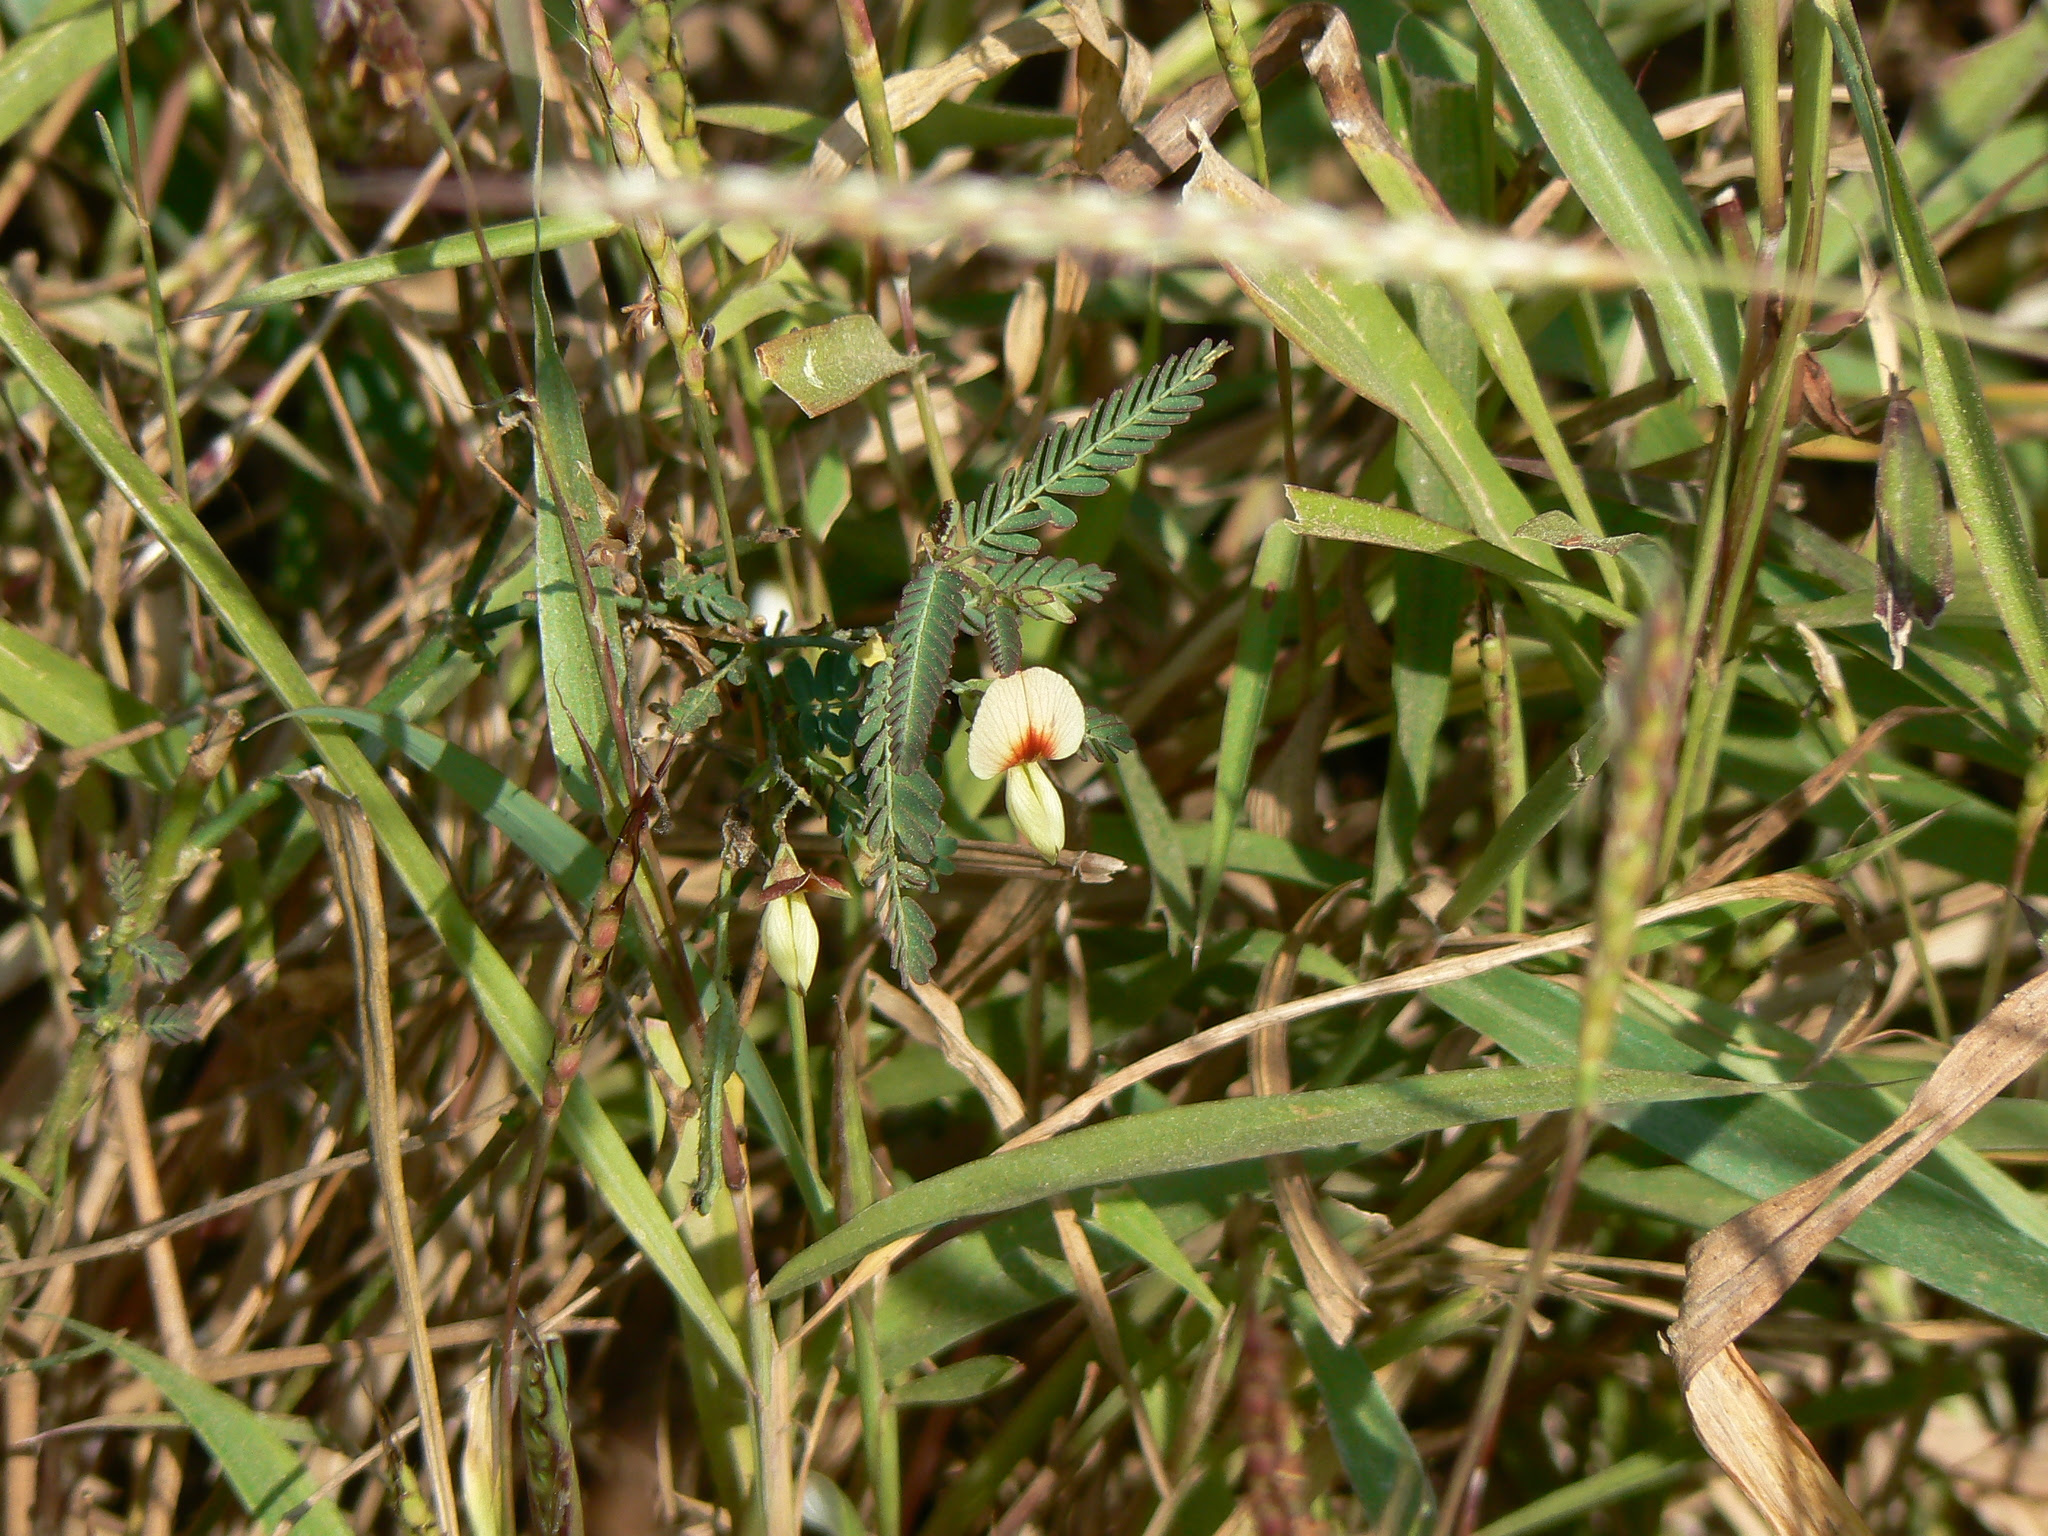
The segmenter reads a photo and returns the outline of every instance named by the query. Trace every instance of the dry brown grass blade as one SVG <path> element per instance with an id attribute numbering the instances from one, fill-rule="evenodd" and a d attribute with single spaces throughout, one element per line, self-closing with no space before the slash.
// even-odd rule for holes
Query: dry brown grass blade
<path id="1" fill-rule="evenodd" d="M 1842 784 L 1866 755 L 1894 728 L 1914 718 L 1951 714 L 1956 711 L 1942 708 L 1906 706 L 1892 709 L 1865 728 L 1843 753 L 1787 794 L 1734 829 L 1722 851 L 1682 883 L 1681 892 L 1704 889 L 1723 882 L 1749 862 Z"/>
<path id="2" fill-rule="evenodd" d="M 1700 1439 L 1783 1536 L 1866 1529 L 1806 1441 L 1735 1350 L 1735 1340 L 1775 1305 L 1821 1251 L 1945 1138 L 2048 1050 L 2048 974 L 2018 988 L 1956 1044 L 1889 1128 L 1823 1173 L 1753 1207 L 1703 1237 L 1689 1253 L 1683 1305 L 1669 1333 L 1670 1346 Z M 1881 1151 L 1886 1155 L 1844 1191 L 1843 1185 Z"/>
<path id="3" fill-rule="evenodd" d="M 1337 1240 L 1318 1208 L 1316 1191 L 1300 1156 L 1268 1157 L 1266 1164 L 1276 1209 L 1324 1331 L 1339 1344 L 1347 1344 L 1367 1313 L 1365 1299 L 1370 1283 L 1365 1270 Z M 1266 1009 L 1284 1000 L 1293 988 L 1301 948 L 1320 920 L 1365 882 L 1354 879 L 1323 894 L 1295 924 L 1263 972 L 1254 1005 Z M 1252 1091 L 1262 1095 L 1285 1095 L 1291 1087 L 1285 1024 L 1260 1032 L 1247 1045 Z"/>
<path id="4" fill-rule="evenodd" d="M 876 975 L 872 977 L 871 1006 L 914 1037 L 918 1042 L 938 1049 L 952 1068 L 966 1078 L 985 1102 L 1000 1132 L 1006 1137 L 1017 1135 L 1026 1122 L 1022 1097 L 1000 1067 L 968 1037 L 959 1006 L 947 992 L 933 984 L 913 984 L 914 997 Z"/>
<path id="5" fill-rule="evenodd" d="M 1810 1443 L 1738 1351 L 1730 1347 L 1715 1354 L 1685 1388 L 1686 1401 L 1701 1441 L 1779 1536 L 1868 1536 L 1868 1527 Z"/>
<path id="6" fill-rule="evenodd" d="M 457 1504 L 403 1172 L 396 1043 L 390 988 L 388 940 L 374 836 L 359 803 L 332 788 L 318 769 L 291 779 L 326 845 L 334 881 L 346 913 L 354 967 L 364 1089 L 369 1111 L 372 1153 L 389 1237 L 389 1254 L 408 1341 L 412 1376 L 419 1409 L 421 1442 L 436 1516 L 445 1532 L 455 1530 Z"/>
<path id="7" fill-rule="evenodd" d="M 1957 1042 L 1890 1127 L 1826 1171 L 1747 1210 L 1704 1237 L 1690 1251 L 1683 1309 L 1669 1336 L 1681 1378 L 1687 1380 L 1773 1306 L 1819 1253 L 1948 1135 L 2048 1051 L 2048 974 L 2023 984 Z M 1853 1173 L 1882 1152 L 1884 1159 L 1836 1197 Z"/>
<path id="8" fill-rule="evenodd" d="M 1146 1469 L 1162 1501 L 1172 1496 L 1172 1483 L 1144 1397 L 1130 1365 L 1100 1268 L 1070 1198 L 1061 1196 L 1052 1201 L 1052 1213 L 1063 1252 L 1075 1281 L 1076 1294 L 1099 1352 L 1124 1393 Z"/>
<path id="9" fill-rule="evenodd" d="M 1192 160 L 1198 147 L 1191 126 L 1211 135 L 1237 107 L 1228 77 L 1219 72 L 1197 81 L 1159 108 L 1137 137 L 1102 166 L 1102 180 L 1116 191 L 1135 192 L 1152 190 Z M 1303 46 L 1312 42 L 1342 11 L 1318 0 L 1288 8 L 1273 19 L 1250 54 L 1254 79 L 1261 88 L 1300 60 Z"/>

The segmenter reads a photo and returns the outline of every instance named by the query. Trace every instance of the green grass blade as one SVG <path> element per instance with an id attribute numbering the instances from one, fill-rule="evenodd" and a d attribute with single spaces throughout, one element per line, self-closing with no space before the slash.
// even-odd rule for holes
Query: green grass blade
<path id="1" fill-rule="evenodd" d="M 1230 846 L 1249 783 L 1261 720 L 1283 629 L 1293 606 L 1287 601 L 1293 588 L 1301 541 L 1297 530 L 1285 522 L 1272 525 L 1263 535 L 1250 580 L 1250 589 L 1221 731 L 1208 855 L 1196 907 L 1195 948 L 1198 953 L 1228 863 Z"/>
<path id="2" fill-rule="evenodd" d="M 67 747 L 83 749 L 161 720 L 160 712 L 146 701 L 112 683 L 87 664 L 52 648 L 14 625 L 0 619 L 0 703 Z M 171 791 L 182 768 L 189 728 L 177 725 L 147 739 L 101 753 L 94 760 L 124 777 L 140 778 L 162 793 Z"/>
<path id="3" fill-rule="evenodd" d="M 259 1527 L 272 1531 L 289 1519 L 294 1529 L 315 1536 L 348 1536 L 352 1528 L 328 1499 L 313 1499 L 320 1484 L 273 1427 L 240 1401 L 142 1346 L 77 1320 L 66 1319 L 68 1328 L 105 1348 L 158 1390 L 167 1404 L 189 1425 L 220 1465 L 241 1504 Z"/>
<path id="4" fill-rule="evenodd" d="M 1295 524 L 1303 534 L 1443 557 L 1504 578 L 1530 594 L 1544 597 L 1615 627 L 1628 628 L 1634 624 L 1634 615 L 1602 594 L 1587 589 L 1517 553 L 1407 511 L 1377 503 L 1299 487 L 1286 488 Z M 1549 548 L 1534 539 L 1517 542 L 1533 551 Z"/>
<path id="5" fill-rule="evenodd" d="M 1590 213 L 1620 249 L 1679 264 L 1711 261 L 1715 254 L 1670 153 L 1645 106 L 1583 0 L 1475 0 L 1473 11 L 1556 160 Z M 1735 306 L 1728 294 L 1708 291 L 1695 283 L 1675 281 L 1652 285 L 1648 291 L 1673 359 L 1710 405 L 1726 401 L 1737 369 L 1740 345 Z"/>
<path id="6" fill-rule="evenodd" d="M 1900 278 L 1906 289 L 1919 339 L 1920 363 L 1933 414 L 1941 434 L 1951 488 L 2012 646 L 2038 697 L 2048 703 L 2048 604 L 2035 573 L 2025 524 L 1968 344 L 1934 323 L 1953 308 L 1947 282 L 1876 97 L 1871 68 L 1857 21 L 1832 4 L 1823 4 L 1880 194 Z"/>
<path id="7" fill-rule="evenodd" d="M 118 492 L 126 496 L 188 574 L 274 694 L 290 710 L 316 709 L 323 701 L 247 586 L 190 508 L 177 501 L 106 416 L 89 385 L 50 344 L 11 293 L 0 288 L 0 344 L 34 383 Z M 361 802 L 387 860 L 466 978 L 487 1024 L 522 1076 L 536 1089 L 543 1079 L 554 1031 L 505 961 L 471 917 L 439 862 L 344 727 L 309 720 L 305 727 L 340 788 Z M 737 1383 L 746 1381 L 745 1354 L 644 1176 L 585 1084 L 577 1082 L 565 1107 L 559 1130 L 622 1225 L 676 1295 L 704 1342 Z"/>
<path id="8" fill-rule="evenodd" d="M 537 266 L 534 285 L 534 370 L 538 395 L 535 494 L 539 505 L 535 532 L 537 608 L 550 740 L 566 790 L 586 811 L 599 811 L 606 800 L 618 805 L 626 799 L 620 755 L 631 746 L 618 740 L 607 680 L 619 677 L 625 654 L 611 571 L 580 556 L 606 535 L 605 518 L 594 488 L 592 460 L 576 387 L 559 352 Z M 588 613 L 576 573 L 579 557 L 585 562 L 599 612 Z M 610 786 L 609 795 L 599 795 L 599 779 Z M 596 765 L 589 761 L 585 746 L 597 754 Z M 610 667 L 599 648 L 609 650 Z"/>
<path id="9" fill-rule="evenodd" d="M 16 39 L 0 59 L 0 144 L 13 137 L 77 80 L 107 64 L 114 56 L 116 40 L 111 5 L 101 4 L 54 19 Z M 140 0 L 136 14 L 125 13 L 131 44 L 144 29 L 162 19 L 174 8 L 172 0 Z"/>
<path id="10" fill-rule="evenodd" d="M 380 254 L 330 264 L 261 283 L 212 308 L 184 317 L 193 320 L 285 304 L 425 273 L 465 268 L 482 262 L 475 234 L 467 232 L 423 242 Z M 484 249 L 495 260 L 506 261 L 606 238 L 622 228 L 618 220 L 600 213 L 553 214 L 485 228 Z"/>
<path id="11" fill-rule="evenodd" d="M 1971 1153 L 1946 1145 L 1863 1213 L 1845 1239 L 1874 1259 L 1897 1266 L 1936 1289 L 2037 1332 L 2048 1333 L 2048 1244 L 2028 1233 L 1971 1187 L 1982 1175 L 1955 1171 Z M 1609 1117 L 1639 1140 L 1753 1199 L 1764 1199 L 1830 1166 L 1888 1123 L 1894 1110 L 1873 1091 L 1825 1079 L 1795 1098 L 1767 1094 L 1738 1104 L 1671 1104 L 1651 1114 L 1620 1109 Z M 1430 989 L 1430 999 L 1460 1021 L 1484 1030 L 1517 1060 L 1546 1067 L 1576 1060 L 1580 1002 L 1577 994 L 1549 980 L 1506 970 Z M 1667 1072 L 1712 1070 L 1716 1062 L 1647 1017 L 1639 994 L 1625 1001 L 1609 1060 L 1615 1068 Z M 1756 1070 L 1760 1058 L 1729 1053 L 1725 1066 Z M 1710 1020 L 1732 1021 L 1733 1015 L 1716 1011 Z"/>
<path id="12" fill-rule="evenodd" d="M 1176 952 L 1189 943 L 1195 930 L 1195 897 L 1187 857 L 1176 834 L 1173 818 L 1139 752 L 1120 753 L 1112 766 L 1133 827 L 1143 851 L 1143 861 L 1151 875 L 1155 899 L 1166 924 L 1170 948 Z"/>
<path id="13" fill-rule="evenodd" d="M 883 1244 L 950 1221 L 1008 1210 L 1060 1193 L 1252 1159 L 1346 1145 L 1377 1151 L 1429 1130 L 1561 1109 L 1572 1103 L 1574 1074 L 1566 1070 L 1504 1070 L 1442 1074 L 1276 1097 L 1207 1102 L 1121 1118 L 963 1165 L 890 1196 L 795 1256 L 765 1289 L 770 1300 L 782 1298 L 848 1266 Z M 1678 1101 L 1751 1091 L 1751 1085 L 1727 1078 L 1612 1071 L 1603 1078 L 1604 1103 L 1615 1106 Z"/>
<path id="14" fill-rule="evenodd" d="M 1307 1294 L 1295 1292 L 1287 1296 L 1289 1325 L 1310 1367 L 1326 1410 L 1329 1432 L 1352 1488 L 1365 1506 L 1375 1531 L 1400 1536 L 1426 1528 L 1435 1520 L 1435 1502 L 1428 1474 L 1413 1441 L 1371 1369 L 1358 1351 L 1335 1343 L 1324 1331 Z"/>

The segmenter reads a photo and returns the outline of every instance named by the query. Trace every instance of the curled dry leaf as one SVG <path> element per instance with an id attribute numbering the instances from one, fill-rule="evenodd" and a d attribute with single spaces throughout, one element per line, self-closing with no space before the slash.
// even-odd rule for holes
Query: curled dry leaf
<path id="1" fill-rule="evenodd" d="M 1783 1536 L 1866 1529 L 1812 1449 L 1734 1349 L 1735 1340 L 1779 1301 L 1817 1255 L 1944 1139 L 2048 1050 L 2048 973 L 2021 986 L 1962 1037 L 1888 1128 L 1829 1169 L 1724 1223 L 1692 1247 L 1681 1313 L 1667 1336 L 1699 1438 Z"/>

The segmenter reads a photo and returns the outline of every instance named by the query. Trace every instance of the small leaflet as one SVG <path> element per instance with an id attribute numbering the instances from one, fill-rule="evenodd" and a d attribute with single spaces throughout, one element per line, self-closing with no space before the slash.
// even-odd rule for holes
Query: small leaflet
<path id="1" fill-rule="evenodd" d="M 909 369 L 911 361 L 891 344 L 872 315 L 857 312 L 822 325 L 798 329 L 757 346 L 756 358 L 765 376 L 813 418 L 853 401 L 873 385 Z"/>

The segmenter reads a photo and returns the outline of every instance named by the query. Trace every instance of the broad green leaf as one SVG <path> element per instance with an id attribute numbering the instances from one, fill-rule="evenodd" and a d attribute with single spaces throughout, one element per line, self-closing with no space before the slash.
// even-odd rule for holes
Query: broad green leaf
<path id="1" fill-rule="evenodd" d="M 84 749 L 160 720 L 160 713 L 146 701 L 114 685 L 87 664 L 49 646 L 10 623 L 0 619 L 0 703 L 67 747 Z M 161 792 L 170 790 L 183 766 L 185 744 L 191 733 L 188 727 L 176 726 L 146 739 L 101 753 L 95 760 L 122 776 L 142 779 Z"/>
<path id="2" fill-rule="evenodd" d="M 1292 599 L 1301 541 L 1296 528 L 1279 521 L 1264 532 L 1250 579 L 1249 592 L 1226 704 L 1218 755 L 1208 854 L 1195 910 L 1194 943 L 1197 953 L 1227 867 L 1232 837 L 1244 805 L 1267 694 L 1284 627 L 1294 611 Z"/>
<path id="3" fill-rule="evenodd" d="M 1556 1111 L 1571 1104 L 1573 1075 L 1569 1070 L 1506 1070 L 1444 1073 L 1344 1088 L 1180 1106 L 1116 1119 L 956 1167 L 878 1202 L 792 1258 L 765 1288 L 769 1299 L 778 1300 L 845 1268 L 885 1243 L 955 1220 L 1009 1210 L 1060 1193 L 1251 1159 L 1345 1145 L 1378 1151 L 1435 1128 Z M 1751 1092 L 1751 1085 L 1725 1078 L 1612 1071 L 1602 1080 L 1603 1102 L 1612 1108 Z"/>
<path id="4" fill-rule="evenodd" d="M 968 1402 L 997 1391 L 1015 1381 L 1024 1369 L 1018 1361 L 1002 1355 L 984 1355 L 952 1363 L 891 1389 L 887 1397 L 898 1408 Z"/>
<path id="5" fill-rule="evenodd" d="M 247 586 L 198 519 L 145 464 L 106 416 L 93 390 L 45 338 L 12 294 L 0 287 L 0 344 L 33 382 L 100 468 L 180 563 L 273 693 L 290 711 L 319 707 L 321 698 Z M 387 860 L 467 981 L 486 1023 L 522 1077 L 537 1091 L 543 1080 L 554 1031 L 489 938 L 475 924 L 441 865 L 344 726 L 309 720 L 304 727 L 341 789 L 361 802 Z M 704 1345 L 735 1382 L 746 1381 L 746 1356 L 638 1165 L 584 1083 L 572 1086 L 558 1130 L 621 1225 L 674 1292 Z"/>
<path id="6" fill-rule="evenodd" d="M 1849 1230 L 1846 1240 L 1874 1258 L 1905 1270 L 1928 1285 L 2024 1327 L 2048 1334 L 2048 1244 L 2013 1223 L 2031 1197 L 1965 1149 L 1946 1145 L 1880 1199 Z M 1755 1201 L 1771 1196 L 1831 1166 L 1888 1123 L 1897 1109 L 1874 1091 L 1840 1086 L 1824 1078 L 1795 1099 L 1769 1094 L 1741 1101 L 1672 1103 L 1651 1112 L 1618 1107 L 1608 1117 L 1638 1139 Z M 1455 1018 L 1486 1033 L 1519 1061 L 1546 1066 L 1576 1060 L 1579 998 L 1555 982 L 1504 969 L 1482 977 L 1432 988 L 1428 996 Z M 1766 1058 L 1729 1052 L 1720 1061 L 1680 1039 L 1670 1027 L 1647 1019 L 1640 994 L 1627 999 L 1609 1060 L 1621 1068 L 1662 1072 L 1695 1072 L 1723 1066 L 1762 1074 Z M 2004 1180 L 2018 1198 L 1995 1209 L 1980 1191 L 1990 1187 L 1987 1177 Z"/>
<path id="7" fill-rule="evenodd" d="M 1922 374 L 1942 441 L 1951 488 L 2016 654 L 2036 694 L 2048 701 L 2048 604 L 2034 570 L 2030 542 L 2008 469 L 1994 430 L 1968 344 L 1937 323 L 1953 309 L 1946 279 L 1878 101 L 1859 23 L 1838 0 L 1817 0 L 1840 49 L 1842 69 L 1875 178 L 1900 280 L 1906 290 L 1918 339 Z"/>
<path id="8" fill-rule="evenodd" d="M 1647 541 L 1648 535 L 1634 533 L 1610 537 L 1591 535 L 1579 520 L 1558 510 L 1542 514 L 1512 531 L 1515 538 L 1536 540 L 1553 548 L 1590 551 L 1614 555 L 1633 544 Z"/>
<path id="9" fill-rule="evenodd" d="M 274 1530 L 289 1519 L 294 1529 L 315 1536 L 348 1536 L 352 1528 L 328 1499 L 315 1497 L 320 1485 L 275 1429 L 240 1401 L 149 1350 L 118 1336 L 74 1319 L 66 1319 L 68 1328 L 108 1350 L 154 1387 L 200 1439 L 220 1465 L 242 1506 L 261 1529 Z"/>
<path id="10" fill-rule="evenodd" d="M 1605 596 L 1582 587 L 1515 552 L 1415 514 L 1377 503 L 1291 486 L 1286 489 L 1295 524 L 1303 534 L 1444 557 L 1500 577 L 1533 594 L 1539 594 L 1616 627 L 1632 627 L 1635 616 Z M 1521 537 L 1533 518 L 1518 525 L 1514 537 Z"/>
<path id="11" fill-rule="evenodd" d="M 370 256 L 330 264 L 264 282 L 216 306 L 187 317 L 194 320 L 293 302 L 424 273 L 470 267 L 481 262 L 476 235 L 465 232 Z M 553 214 L 484 228 L 484 249 L 496 260 L 505 261 L 606 238 L 622 228 L 618 220 L 602 213 Z"/>
<path id="12" fill-rule="evenodd" d="M 1645 105 L 1583 0 L 1474 0 L 1473 12 L 1573 190 L 1618 249 L 1675 264 L 1709 262 L 1716 256 L 1670 154 Z M 1677 280 L 1652 284 L 1647 290 L 1675 364 L 1694 383 L 1704 404 L 1721 404 L 1733 386 L 1741 347 L 1735 306 L 1730 295 Z"/>
<path id="13" fill-rule="evenodd" d="M 911 361 L 892 345 L 873 316 L 862 311 L 819 325 L 790 332 L 757 346 L 755 355 L 764 375 L 813 418 L 851 402 L 874 385 L 909 369 Z"/>
<path id="14" fill-rule="evenodd" d="M 15 39 L 0 58 L 0 144 L 5 142 L 28 125 L 73 83 L 109 63 L 115 52 L 115 33 L 110 4 L 102 3 L 83 10 L 71 6 L 61 19 L 46 15 L 41 26 Z M 144 29 L 165 17 L 174 7 L 171 0 L 139 0 L 134 11 L 123 14 L 131 45 Z"/>

